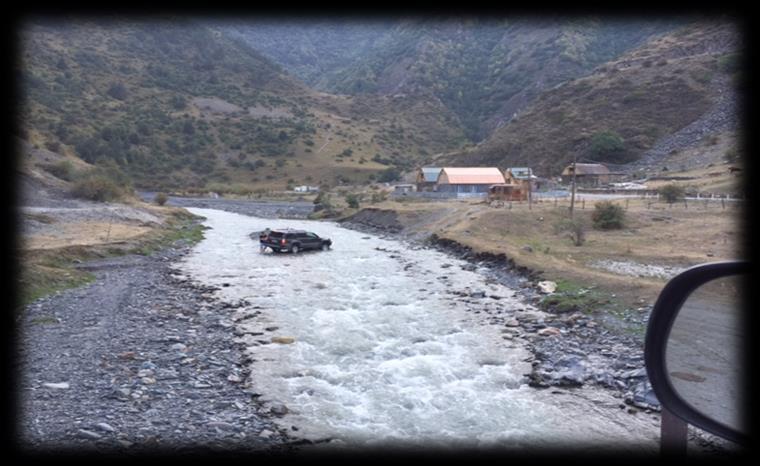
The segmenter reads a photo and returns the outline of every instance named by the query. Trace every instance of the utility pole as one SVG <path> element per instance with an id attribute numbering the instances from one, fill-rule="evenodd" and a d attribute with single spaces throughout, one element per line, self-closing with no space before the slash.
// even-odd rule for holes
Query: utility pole
<path id="1" fill-rule="evenodd" d="M 532 176 L 532 169 L 529 168 L 528 177 L 528 192 L 529 210 L 532 210 L 532 183 L 533 185 Z"/>
<path id="2" fill-rule="evenodd" d="M 574 210 L 574 205 L 576 189 L 576 154 L 573 154 L 573 160 L 572 171 L 573 173 L 572 178 L 572 182 L 571 201 L 569 209 L 570 217 L 573 218 Z"/>

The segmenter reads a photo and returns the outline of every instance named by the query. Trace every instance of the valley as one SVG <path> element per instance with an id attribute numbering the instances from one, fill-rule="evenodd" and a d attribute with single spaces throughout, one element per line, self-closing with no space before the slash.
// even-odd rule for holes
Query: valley
<path id="1" fill-rule="evenodd" d="M 105 20 L 34 18 L 19 30 L 19 59 L 14 69 L 21 99 L 15 142 L 18 217 L 19 299 L 12 312 L 20 334 L 20 429 L 23 449 L 83 449 L 99 452 L 258 452 L 273 453 L 392 450 L 603 452 L 657 455 L 661 411 L 643 365 L 643 336 L 656 297 L 670 278 L 694 264 L 746 258 L 748 181 L 741 109 L 746 76 L 742 68 L 743 38 L 733 18 L 692 16 L 624 22 L 602 17 L 553 18 L 383 18 L 377 21 L 226 21 L 186 17 L 146 21 L 116 15 Z M 416 178 L 419 167 L 530 167 L 544 187 L 524 200 L 495 201 L 483 195 L 424 196 Z M 333 237 L 333 250 L 295 254 L 260 253 L 251 235 L 266 227 L 306 229 Z M 616 178 L 647 193 L 626 195 L 610 183 L 579 189 L 570 211 L 570 183 L 560 173 L 574 162 L 606 164 Z M 728 455 L 738 447 L 696 428 L 688 429 L 689 455 Z M 611 228 L 597 219 L 602 208 L 617 215 Z"/>

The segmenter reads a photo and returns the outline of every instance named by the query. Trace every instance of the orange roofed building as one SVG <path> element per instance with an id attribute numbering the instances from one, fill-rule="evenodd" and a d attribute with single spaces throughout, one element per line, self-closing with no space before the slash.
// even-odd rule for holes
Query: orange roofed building
<path id="1" fill-rule="evenodd" d="M 502 172 L 497 167 L 443 167 L 438 175 L 437 184 L 437 192 L 468 193 L 487 193 L 491 185 L 505 183 L 505 179 Z"/>

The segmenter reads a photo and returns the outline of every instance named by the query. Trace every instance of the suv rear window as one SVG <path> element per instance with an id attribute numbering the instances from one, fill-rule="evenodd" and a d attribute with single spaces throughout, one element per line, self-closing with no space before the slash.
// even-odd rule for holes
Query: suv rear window
<path id="1" fill-rule="evenodd" d="M 274 232 L 270 232 L 269 236 L 273 238 L 281 238 L 283 237 L 283 233 L 282 232 L 278 232 L 272 231 Z"/>

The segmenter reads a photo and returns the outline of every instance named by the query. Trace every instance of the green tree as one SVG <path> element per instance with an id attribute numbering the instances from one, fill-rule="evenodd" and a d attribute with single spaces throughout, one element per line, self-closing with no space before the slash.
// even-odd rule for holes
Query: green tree
<path id="1" fill-rule="evenodd" d="M 593 159 L 604 162 L 621 163 L 628 161 L 629 155 L 623 138 L 617 133 L 613 131 L 601 131 L 596 133 L 592 136 L 590 145 L 588 151 L 589 156 Z"/>
<path id="2" fill-rule="evenodd" d="M 672 204 L 678 201 L 684 197 L 685 193 L 685 189 L 681 186 L 671 183 L 663 186 L 658 189 L 659 194 L 667 203 Z"/>

